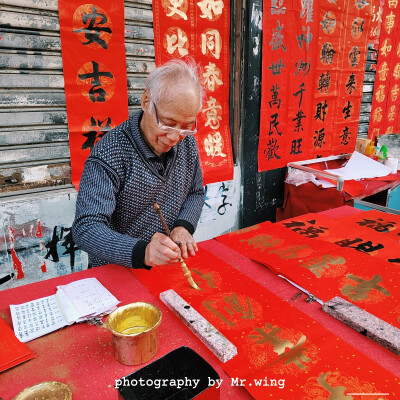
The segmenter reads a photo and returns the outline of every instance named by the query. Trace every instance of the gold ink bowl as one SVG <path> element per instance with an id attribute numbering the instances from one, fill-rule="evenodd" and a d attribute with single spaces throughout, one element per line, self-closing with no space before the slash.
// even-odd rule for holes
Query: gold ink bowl
<path id="1" fill-rule="evenodd" d="M 67 385 L 63 383 L 55 381 L 45 381 L 47 382 L 42 382 L 24 389 L 24 390 L 17 395 L 13 400 L 72 400 L 72 393 Z"/>
<path id="2" fill-rule="evenodd" d="M 136 302 L 118 308 L 109 315 L 107 319 L 108 328 L 113 332 L 114 352 L 115 356 L 118 361 L 127 365 L 138 365 L 149 361 L 156 353 L 158 349 L 158 328 L 161 322 L 162 315 L 160 310 L 155 306 L 149 303 L 143 302 Z"/>

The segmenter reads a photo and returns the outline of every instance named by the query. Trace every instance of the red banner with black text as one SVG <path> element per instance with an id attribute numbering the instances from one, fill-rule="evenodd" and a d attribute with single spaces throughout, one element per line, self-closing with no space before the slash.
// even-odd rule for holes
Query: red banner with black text
<path id="1" fill-rule="evenodd" d="M 160 65 L 173 58 L 180 58 L 191 57 L 202 67 L 201 78 L 206 93 L 201 112 L 198 117 L 198 131 L 195 136 L 199 151 L 204 184 L 229 180 L 233 179 L 233 162 L 231 141 L 229 125 L 229 85 L 230 45 L 229 41 L 230 33 L 230 4 L 228 0 L 201 1 L 187 0 L 174 1 L 170 0 L 153 0 L 153 21 L 156 64 Z"/>
<path id="2" fill-rule="evenodd" d="M 291 1 L 263 0 L 263 46 L 260 133 L 258 153 L 258 170 L 263 171 L 286 166 L 288 162 L 302 160 L 335 154 L 353 152 L 356 141 L 368 42 L 372 17 L 372 4 L 364 0 L 310 1 Z"/>
<path id="3" fill-rule="evenodd" d="M 70 149 L 72 182 L 77 189 L 85 161 L 96 142 L 108 131 L 128 118 L 128 106 L 124 30 L 124 0 L 99 0 L 95 3 L 90 4 L 75 0 L 58 0 L 60 32 L 69 138 Z"/>

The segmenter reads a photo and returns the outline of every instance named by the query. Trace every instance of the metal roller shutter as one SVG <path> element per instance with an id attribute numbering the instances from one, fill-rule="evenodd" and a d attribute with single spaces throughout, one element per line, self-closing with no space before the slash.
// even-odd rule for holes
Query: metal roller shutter
<path id="1" fill-rule="evenodd" d="M 57 0 L 0 0 L 0 196 L 7 197 L 12 195 L 60 189 L 71 187 L 67 118 L 66 114 Z M 138 107 L 146 76 L 155 66 L 153 37 L 151 0 L 125 1 L 125 34 L 129 112 Z"/>

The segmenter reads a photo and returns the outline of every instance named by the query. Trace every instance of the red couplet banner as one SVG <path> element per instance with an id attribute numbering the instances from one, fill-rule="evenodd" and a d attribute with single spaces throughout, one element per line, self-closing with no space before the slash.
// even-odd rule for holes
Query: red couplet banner
<path id="1" fill-rule="evenodd" d="M 128 107 L 124 33 L 124 0 L 99 0 L 92 4 L 87 4 L 81 1 L 73 0 L 58 0 L 65 93 L 68 124 L 72 174 L 72 182 L 77 189 L 85 160 L 95 144 L 105 133 L 128 118 Z"/>
<path id="2" fill-rule="evenodd" d="M 399 38 L 400 30 L 399 26 L 400 10 L 400 5 L 398 1 L 387 1 L 383 6 L 378 62 L 376 68 L 376 73 L 368 136 L 371 140 L 377 136 L 399 132 L 400 127 L 399 120 L 400 94 L 400 42 Z"/>
<path id="3" fill-rule="evenodd" d="M 195 136 L 198 146 L 204 184 L 233 179 L 233 163 L 231 142 L 229 126 L 229 73 L 230 53 L 229 49 L 230 25 L 230 2 L 226 0 L 203 0 L 199 1 L 189 0 L 153 0 L 153 21 L 156 64 L 160 65 L 173 58 L 184 58 L 190 55 L 202 68 L 201 77 L 206 93 L 202 109 L 198 118 L 198 132 Z"/>
<path id="4" fill-rule="evenodd" d="M 220 259 L 200 247 L 198 254 L 187 261 L 195 281 L 202 290 L 191 289 L 179 266 L 160 266 L 149 271 L 143 270 L 131 270 L 157 297 L 162 292 L 172 288 L 189 304 L 214 326 L 220 333 L 228 338 L 238 349 L 238 354 L 221 366 L 238 385 L 242 384 L 255 399 L 294 399 L 298 400 L 331 399 L 359 399 L 356 395 L 360 393 L 385 400 L 395 398 L 398 393 L 399 383 L 396 377 L 341 340 L 318 323 Z M 275 383 L 271 383 L 271 377 Z"/>
<path id="5" fill-rule="evenodd" d="M 273 0 L 263 0 L 263 46 L 260 133 L 258 155 L 258 170 L 263 171 L 285 166 L 288 162 L 353 151 L 356 140 L 371 17 L 372 3 L 365 1 L 335 0 L 286 2 Z"/>

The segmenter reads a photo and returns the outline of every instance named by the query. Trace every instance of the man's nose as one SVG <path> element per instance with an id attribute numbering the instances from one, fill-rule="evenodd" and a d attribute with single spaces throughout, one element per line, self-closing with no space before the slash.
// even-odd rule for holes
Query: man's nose
<path id="1" fill-rule="evenodd" d="M 181 139 L 181 135 L 177 132 L 169 132 L 167 135 L 168 139 L 173 142 L 177 142 Z"/>

